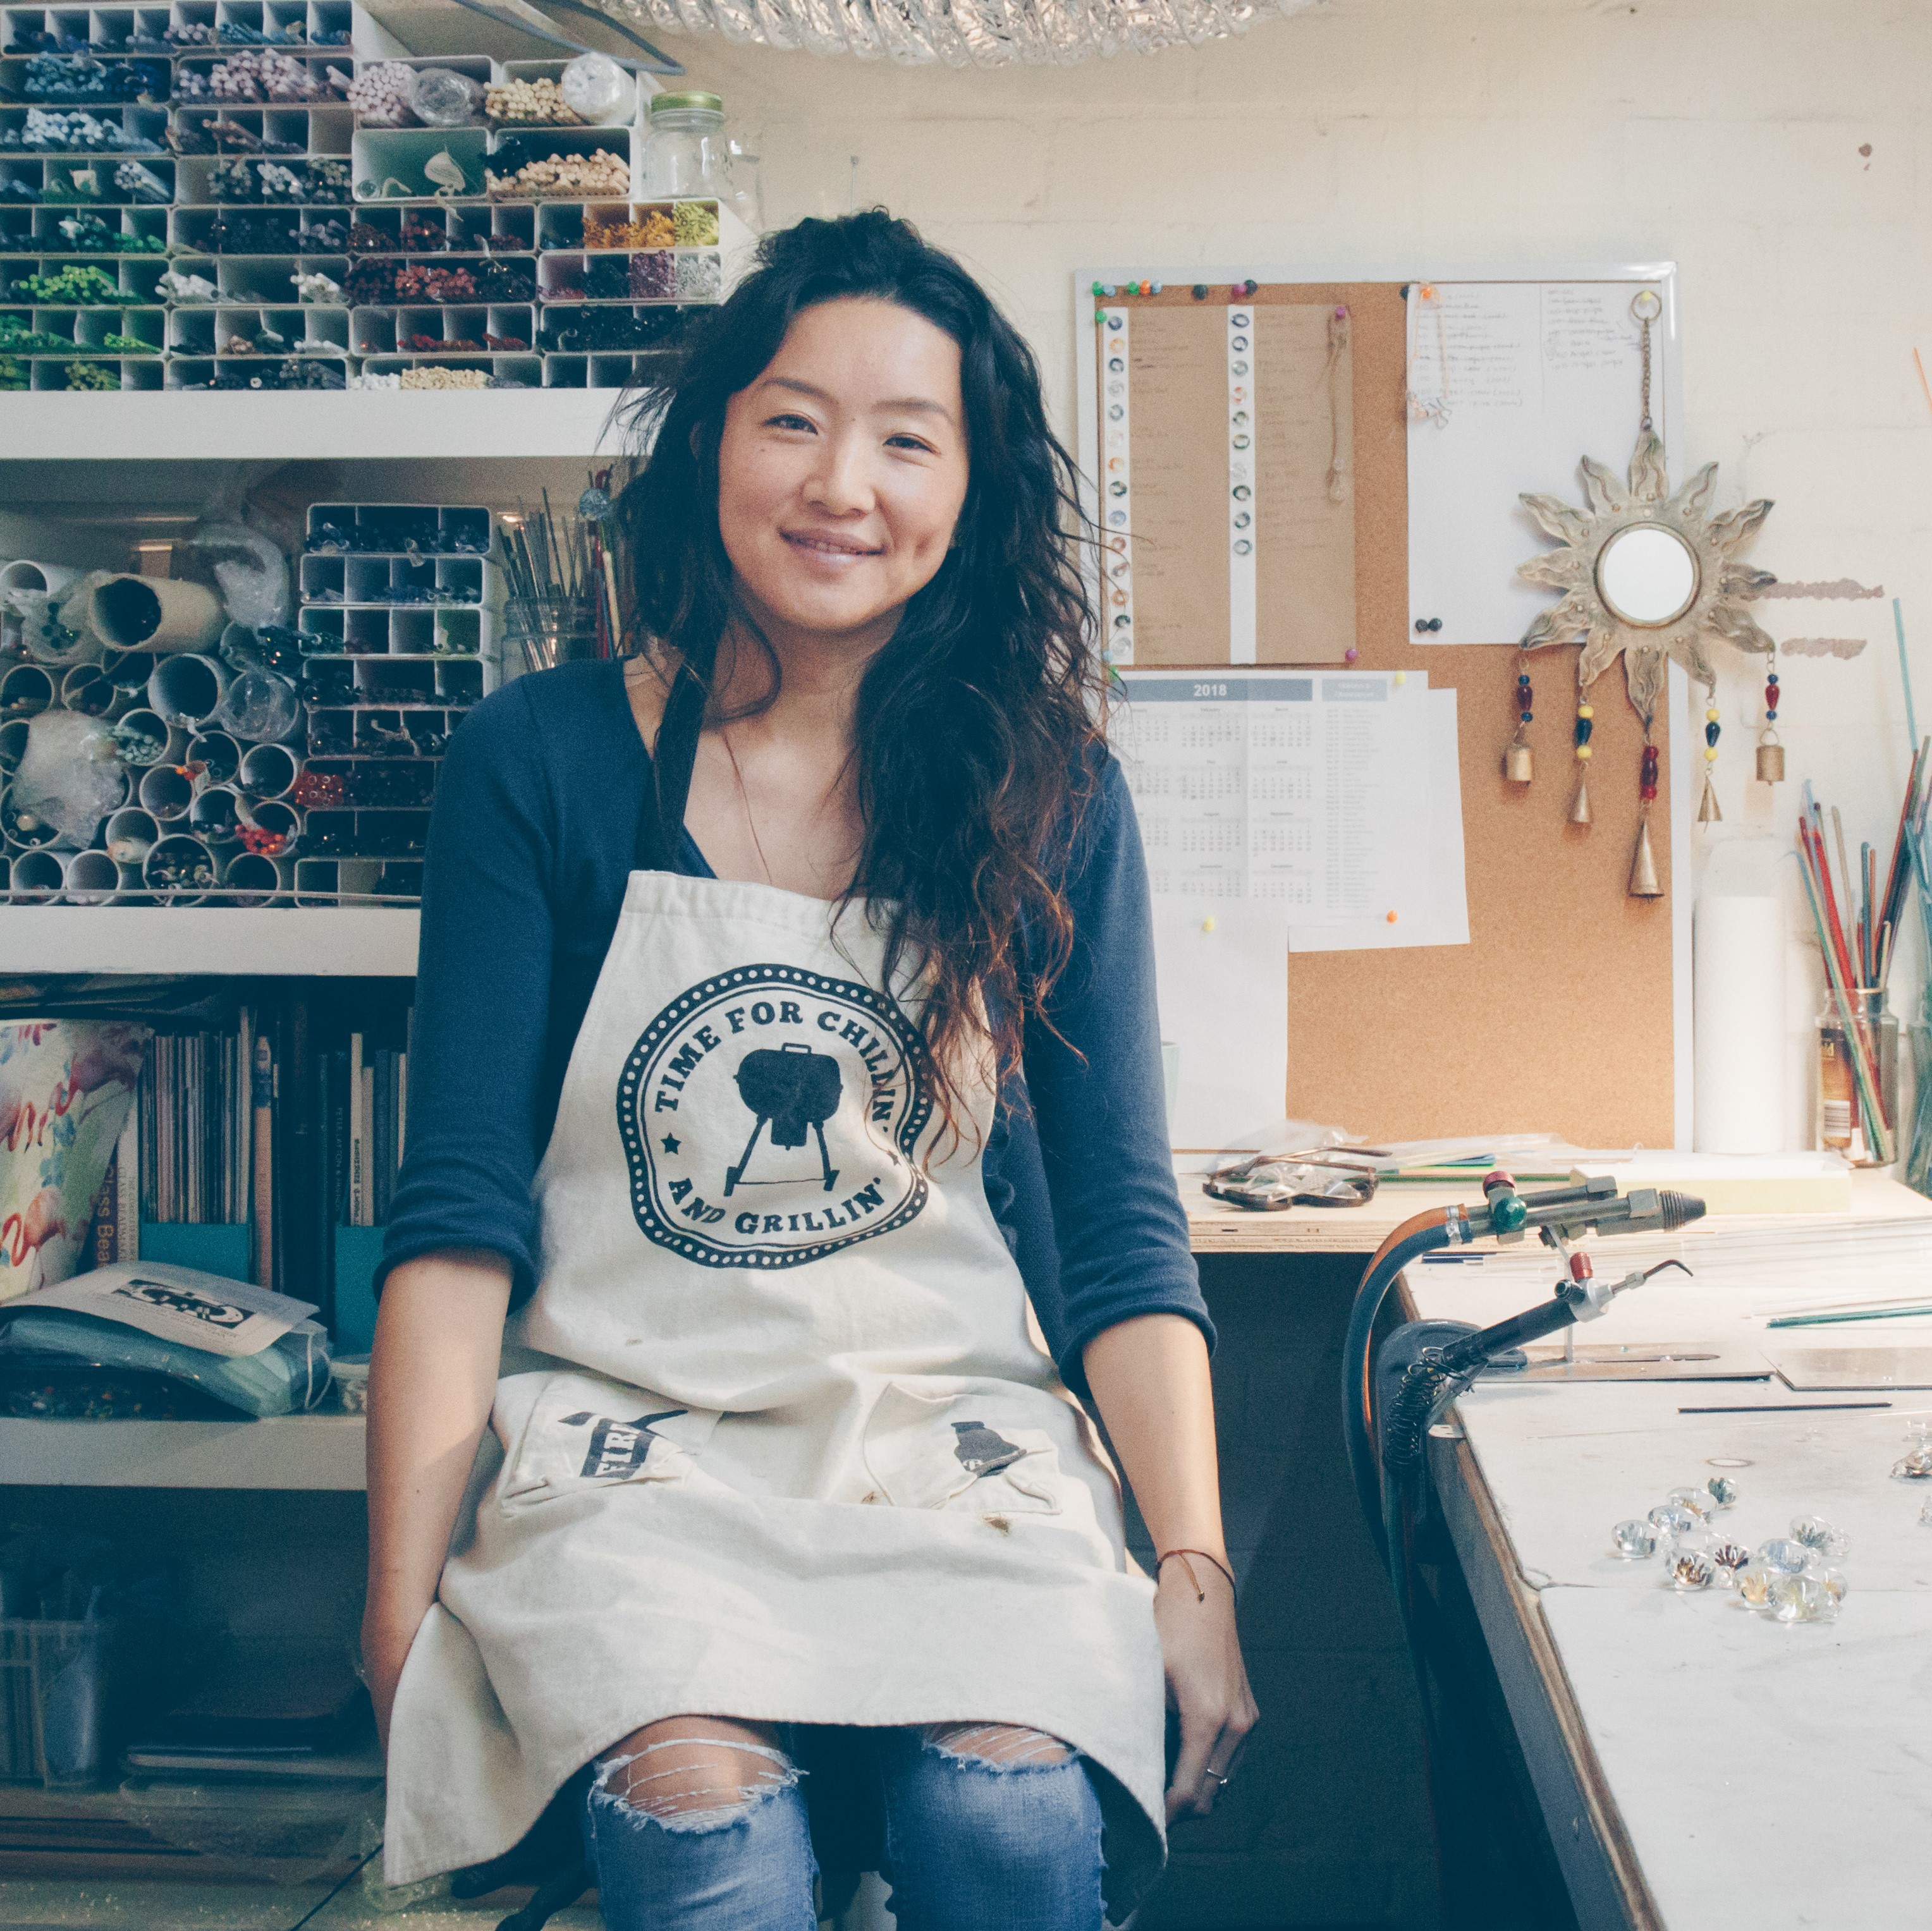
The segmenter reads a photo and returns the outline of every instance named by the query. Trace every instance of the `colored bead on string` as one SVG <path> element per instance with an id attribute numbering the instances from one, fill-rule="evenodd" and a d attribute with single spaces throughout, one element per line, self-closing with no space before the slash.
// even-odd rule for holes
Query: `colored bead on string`
<path id="1" fill-rule="evenodd" d="M 1722 821 L 1722 814 L 1713 783 L 1714 764 L 1718 757 L 1718 742 L 1721 734 L 1719 709 L 1714 701 L 1714 684 L 1707 687 L 1707 703 L 1705 713 L 1703 756 L 1705 764 L 1705 775 L 1696 816 L 1699 824 L 1707 825 Z"/>
<path id="2" fill-rule="evenodd" d="M 1588 825 L 1593 820 L 1587 786 L 1588 768 L 1592 754 L 1591 739 L 1594 727 L 1594 709 L 1588 702 L 1580 700 L 1577 706 L 1573 734 L 1576 778 L 1568 821 L 1574 825 Z"/>
<path id="3" fill-rule="evenodd" d="M 1511 698 L 1516 715 L 1515 729 L 1503 760 L 1503 775 L 1509 781 L 1527 785 L 1533 778 L 1533 755 L 1527 729 L 1533 720 L 1533 688 L 1527 669 L 1519 670 Z"/>
<path id="4" fill-rule="evenodd" d="M 1646 735 L 1640 763 L 1639 830 L 1627 892 L 1630 897 L 1649 898 L 1663 896 L 1663 889 L 1656 868 L 1648 829 L 1649 808 L 1658 794 L 1659 752 L 1648 736 L 1649 720 L 1646 721 Z"/>
<path id="5" fill-rule="evenodd" d="M 1780 696 L 1780 680 L 1774 670 L 1767 672 L 1764 694 L 1764 722 L 1756 751 L 1756 776 L 1760 781 L 1774 784 L 1784 778 L 1784 750 L 1776 730 Z"/>

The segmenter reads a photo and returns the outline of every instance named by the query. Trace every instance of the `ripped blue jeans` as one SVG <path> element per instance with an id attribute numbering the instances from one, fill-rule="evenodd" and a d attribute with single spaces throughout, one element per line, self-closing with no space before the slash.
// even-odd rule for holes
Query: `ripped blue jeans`
<path id="1" fill-rule="evenodd" d="M 1100 1931 L 1102 1923 L 1102 1818 L 1096 1794 L 1078 1756 L 1050 1738 L 1007 1726 L 956 1724 L 897 1729 L 785 1726 L 766 1732 L 770 1744 L 748 1742 L 740 1726 L 673 1719 L 685 1734 L 601 1760 L 585 1797 L 583 1833 L 609 1931 L 815 1931 L 814 1886 L 823 1857 L 829 1874 L 878 1868 L 887 1885 L 898 1931 Z"/>

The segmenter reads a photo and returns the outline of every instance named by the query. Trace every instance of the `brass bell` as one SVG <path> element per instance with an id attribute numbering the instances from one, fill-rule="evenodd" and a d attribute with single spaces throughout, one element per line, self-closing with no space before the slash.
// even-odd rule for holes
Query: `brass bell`
<path id="1" fill-rule="evenodd" d="M 1722 813 L 1714 786 L 1707 772 L 1696 815 L 1697 823 L 1702 826 L 1722 821 Z"/>
<path id="2" fill-rule="evenodd" d="M 1526 785 L 1531 782 L 1533 776 L 1533 754 L 1532 747 L 1526 744 L 1513 742 L 1506 749 L 1502 769 L 1504 778 L 1511 782 Z"/>
<path id="3" fill-rule="evenodd" d="M 1664 895 L 1654 863 L 1646 814 L 1642 818 L 1628 889 L 1628 895 L 1637 898 L 1654 898 Z"/>
<path id="4" fill-rule="evenodd" d="M 1785 751 L 1780 742 L 1760 743 L 1756 751 L 1756 776 L 1760 781 L 1772 784 L 1784 781 L 1785 776 Z"/>
<path id="5" fill-rule="evenodd" d="M 1568 816 L 1568 822 L 1572 825 L 1588 826 L 1592 823 L 1592 814 L 1587 787 L 1587 773 L 1580 770 L 1578 780 Z"/>

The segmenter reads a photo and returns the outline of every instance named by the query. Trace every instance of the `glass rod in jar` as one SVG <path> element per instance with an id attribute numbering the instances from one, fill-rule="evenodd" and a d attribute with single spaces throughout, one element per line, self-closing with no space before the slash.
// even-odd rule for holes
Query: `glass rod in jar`
<path id="1" fill-rule="evenodd" d="M 1898 1031 L 1897 1018 L 1888 1009 L 1884 988 L 1853 988 L 1847 994 L 1858 1044 L 1864 1048 L 1874 1087 L 1882 1134 L 1874 1136 L 1862 1096 L 1852 1051 L 1836 994 L 1828 985 L 1820 1011 L 1817 1025 L 1816 1144 L 1820 1149 L 1838 1150 L 1852 1165 L 1874 1165 L 1888 1162 L 1893 1123 L 1897 1119 Z"/>

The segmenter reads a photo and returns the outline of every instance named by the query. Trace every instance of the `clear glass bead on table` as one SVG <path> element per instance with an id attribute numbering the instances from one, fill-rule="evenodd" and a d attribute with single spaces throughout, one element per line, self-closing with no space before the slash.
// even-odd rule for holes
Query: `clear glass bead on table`
<path id="1" fill-rule="evenodd" d="M 1658 1544 L 1657 1531 L 1648 1522 L 1631 1519 L 1617 1523 L 1612 1531 L 1612 1554 L 1622 1560 L 1632 1561 L 1646 1559 L 1655 1553 Z"/>

